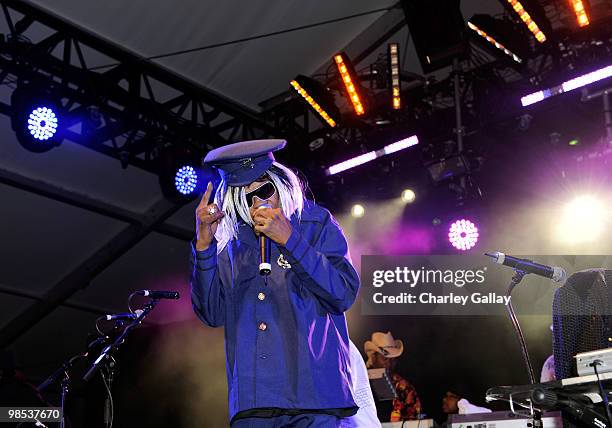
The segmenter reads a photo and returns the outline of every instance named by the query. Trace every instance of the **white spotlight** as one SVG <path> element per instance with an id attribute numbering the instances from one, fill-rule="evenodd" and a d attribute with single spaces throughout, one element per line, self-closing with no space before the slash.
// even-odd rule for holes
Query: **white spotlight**
<path id="1" fill-rule="evenodd" d="M 606 220 L 606 211 L 604 205 L 592 196 L 586 195 L 575 198 L 564 207 L 560 221 L 557 226 L 557 232 L 559 240 L 569 243 L 576 243 L 591 242 L 597 239 L 603 231 Z"/>
<path id="2" fill-rule="evenodd" d="M 404 203 L 411 203 L 415 201 L 416 197 L 416 196 L 415 192 L 411 189 L 406 189 L 401 193 L 401 198 Z"/>
<path id="3" fill-rule="evenodd" d="M 352 206 L 351 211 L 351 216 L 355 218 L 360 218 L 364 216 L 365 214 L 365 209 L 363 205 L 359 204 L 356 204 Z"/>

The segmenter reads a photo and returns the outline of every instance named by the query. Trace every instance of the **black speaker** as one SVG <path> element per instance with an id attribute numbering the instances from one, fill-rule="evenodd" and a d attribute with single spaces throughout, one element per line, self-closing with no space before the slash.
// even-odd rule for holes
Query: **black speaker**
<path id="1" fill-rule="evenodd" d="M 607 348 L 612 344 L 610 341 L 612 321 L 612 270 L 596 269 L 591 269 L 573 273 L 563 286 L 556 290 L 553 302 L 553 342 L 556 378 L 559 380 L 577 375 L 574 356 L 578 353 Z"/>
<path id="2" fill-rule="evenodd" d="M 465 32 L 466 25 L 460 10 L 460 0 L 401 0 L 411 36 L 424 72 L 428 73 L 452 64 L 453 58 L 462 58 L 466 56 L 468 49 Z"/>

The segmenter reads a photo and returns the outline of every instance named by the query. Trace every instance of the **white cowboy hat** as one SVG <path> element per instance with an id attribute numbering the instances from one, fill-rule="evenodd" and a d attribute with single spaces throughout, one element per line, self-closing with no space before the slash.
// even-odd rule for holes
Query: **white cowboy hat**
<path id="1" fill-rule="evenodd" d="M 371 340 L 364 343 L 364 348 L 365 352 L 368 357 L 368 363 L 371 362 L 374 353 L 378 353 L 382 355 L 386 358 L 398 358 L 403 352 L 403 342 L 400 340 L 395 340 L 390 332 L 384 333 L 380 332 L 376 332 L 371 335 Z"/>

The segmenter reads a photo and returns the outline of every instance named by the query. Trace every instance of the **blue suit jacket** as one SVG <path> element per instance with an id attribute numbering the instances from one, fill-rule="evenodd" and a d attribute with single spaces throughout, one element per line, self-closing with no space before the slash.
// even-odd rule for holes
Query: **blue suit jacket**
<path id="1" fill-rule="evenodd" d="M 225 326 L 225 332 L 230 418 L 243 411 L 255 409 L 277 409 L 306 410 L 345 409 L 343 416 L 357 411 L 351 393 L 349 338 L 344 313 L 354 303 L 359 287 L 359 278 L 349 259 L 347 242 L 339 226 L 328 211 L 306 200 L 300 222 L 294 214 L 291 219 L 293 231 L 284 248 L 272 243 L 272 271 L 266 284 L 258 272 L 259 246 L 253 230 L 246 224 L 239 225 L 238 239 L 230 242 L 218 255 L 215 241 L 205 252 L 192 249 L 191 295 L 194 311 L 203 322 L 212 327 Z"/>

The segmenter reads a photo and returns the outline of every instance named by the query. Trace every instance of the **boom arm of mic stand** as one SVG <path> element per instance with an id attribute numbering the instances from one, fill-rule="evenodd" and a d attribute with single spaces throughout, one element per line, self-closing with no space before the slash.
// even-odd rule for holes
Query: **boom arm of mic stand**
<path id="1" fill-rule="evenodd" d="M 65 378 L 67 373 L 73 366 L 75 361 L 86 356 L 87 352 L 76 355 L 72 357 L 66 361 L 53 373 L 44 381 L 35 388 L 40 394 L 47 388 L 54 383 L 55 383 L 63 374 Z"/>
<path id="2" fill-rule="evenodd" d="M 63 363 L 60 367 L 36 388 L 39 393 L 43 391 L 57 380 L 63 374 L 70 369 L 72 365 L 71 363 L 72 359 L 67 362 Z"/>
<path id="3" fill-rule="evenodd" d="M 98 372 L 105 361 L 114 351 L 116 351 L 125 340 L 130 332 L 139 325 L 146 316 L 152 311 L 159 301 L 159 299 L 152 299 L 145 307 L 140 315 L 125 328 L 122 334 L 115 339 L 114 342 L 104 348 L 101 353 L 84 376 L 83 375 L 83 380 L 87 382 Z"/>

